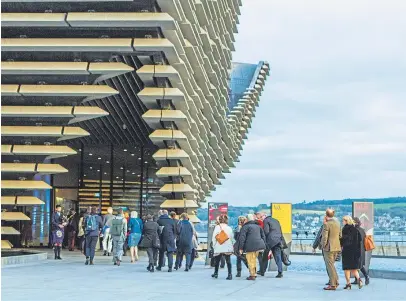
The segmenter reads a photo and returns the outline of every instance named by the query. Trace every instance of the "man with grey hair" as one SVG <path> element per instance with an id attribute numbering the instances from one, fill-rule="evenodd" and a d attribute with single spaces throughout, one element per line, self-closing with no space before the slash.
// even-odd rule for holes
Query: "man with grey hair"
<path id="1" fill-rule="evenodd" d="M 263 227 L 266 239 L 266 248 L 264 254 L 263 252 L 262 261 L 260 267 L 259 275 L 264 276 L 265 273 L 268 267 L 268 261 L 269 263 L 268 255 L 270 251 L 271 251 L 276 263 L 278 271 L 276 278 L 283 278 L 282 253 L 283 236 L 281 226 L 279 221 L 271 216 L 269 216 L 264 219 L 263 223 Z"/>
<path id="2" fill-rule="evenodd" d="M 168 259 L 168 272 L 172 272 L 173 264 L 173 254 L 176 250 L 175 241 L 176 233 L 176 229 L 175 225 L 172 220 L 168 215 L 168 210 L 161 210 L 161 215 L 157 222 L 159 226 L 160 249 L 159 250 L 159 260 L 157 270 L 160 271 L 164 265 L 165 257 L 165 251 Z"/>
<path id="3" fill-rule="evenodd" d="M 321 242 L 321 247 L 323 251 L 323 255 L 325 262 L 328 275 L 330 279 L 329 284 L 324 290 L 336 290 L 338 283 L 338 275 L 334 264 L 337 257 L 341 249 L 340 241 L 341 237 L 341 230 L 339 221 L 335 218 L 335 214 L 334 210 L 330 208 L 326 210 L 326 221 L 323 226 Z"/>

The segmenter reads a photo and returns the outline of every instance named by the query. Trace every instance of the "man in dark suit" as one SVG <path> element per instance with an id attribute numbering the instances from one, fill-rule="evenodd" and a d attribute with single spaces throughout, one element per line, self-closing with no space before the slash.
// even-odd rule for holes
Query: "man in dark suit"
<path id="1" fill-rule="evenodd" d="M 282 248 L 283 236 L 281 228 L 279 221 L 275 219 L 268 215 L 263 222 L 264 226 L 264 231 L 266 239 L 266 249 L 263 254 L 262 263 L 260 267 L 259 275 L 264 276 L 265 273 L 268 266 L 268 255 L 271 250 L 275 261 L 278 269 L 278 273 L 276 278 L 283 278 L 282 255 Z"/>
<path id="2" fill-rule="evenodd" d="M 159 260 L 157 270 L 161 272 L 164 262 L 165 251 L 168 259 L 168 268 L 169 268 L 168 272 L 172 272 L 173 262 L 173 254 L 176 250 L 175 242 L 176 232 L 176 228 L 173 220 L 168 216 L 168 211 L 163 209 L 162 213 L 157 222 L 160 228 L 160 239 Z"/>

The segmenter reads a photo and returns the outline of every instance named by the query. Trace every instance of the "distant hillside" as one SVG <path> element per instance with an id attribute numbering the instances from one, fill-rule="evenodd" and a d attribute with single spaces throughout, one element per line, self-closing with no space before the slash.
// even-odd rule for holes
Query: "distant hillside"
<path id="1" fill-rule="evenodd" d="M 320 211 L 324 210 L 329 207 L 334 208 L 338 214 L 351 211 L 352 202 L 356 201 L 360 201 L 373 202 L 374 206 L 375 216 L 381 216 L 385 214 L 388 214 L 392 216 L 397 216 L 402 218 L 406 218 L 406 197 L 391 197 L 389 198 L 363 199 L 356 199 L 334 200 L 321 200 L 310 202 L 305 201 L 293 205 L 293 208 L 297 210 L 306 210 Z"/>
<path id="2" fill-rule="evenodd" d="M 380 204 L 393 204 L 393 205 L 397 204 L 406 203 L 406 197 L 392 197 L 388 198 L 366 199 L 355 199 L 333 200 L 320 200 L 309 202 L 304 201 L 293 205 L 293 208 L 298 209 L 316 210 L 320 210 L 321 205 L 324 209 L 329 206 L 351 206 L 354 201 L 359 202 L 364 201 L 369 202 L 373 202 L 375 205 Z"/>
<path id="3" fill-rule="evenodd" d="M 376 217 L 385 214 L 389 214 L 392 216 L 398 216 L 402 218 L 406 218 L 406 197 L 391 197 L 389 198 L 363 199 L 326 200 L 319 200 L 310 202 L 304 201 L 300 203 L 293 204 L 293 213 L 322 215 L 325 210 L 330 207 L 334 208 L 338 214 L 344 213 L 347 214 L 351 211 L 352 201 L 369 201 L 374 203 Z M 261 204 L 257 206 L 229 206 L 229 213 L 230 225 L 235 226 L 237 225 L 238 216 L 261 211 L 269 211 L 269 204 Z M 203 222 L 201 226 L 205 227 L 208 219 L 208 209 L 199 208 L 197 212 L 198 218 Z"/>

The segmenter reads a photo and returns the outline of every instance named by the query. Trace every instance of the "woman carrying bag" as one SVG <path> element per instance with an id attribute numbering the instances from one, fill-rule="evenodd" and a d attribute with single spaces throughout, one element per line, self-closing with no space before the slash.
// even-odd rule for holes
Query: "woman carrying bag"
<path id="1" fill-rule="evenodd" d="M 355 228 L 353 219 L 349 216 L 343 216 L 343 222 L 344 226 L 342 230 L 342 236 L 340 241 L 342 248 L 342 267 L 344 271 L 346 280 L 346 285 L 343 289 L 351 289 L 351 285 L 350 280 L 351 272 L 355 276 L 357 284 L 360 289 L 362 288 L 363 284 L 362 280 L 360 278 L 358 271 L 361 267 L 361 243 L 362 239 L 359 231 Z"/>
<path id="2" fill-rule="evenodd" d="M 218 219 L 218 224 L 215 228 L 213 234 L 212 241 L 214 252 L 215 267 L 215 271 L 212 277 L 218 279 L 218 272 L 220 264 L 221 258 L 224 256 L 227 264 L 228 274 L 227 280 L 232 280 L 232 268 L 230 256 L 234 253 L 234 240 L 232 227 L 228 226 L 228 217 L 225 215 L 221 215 Z"/>

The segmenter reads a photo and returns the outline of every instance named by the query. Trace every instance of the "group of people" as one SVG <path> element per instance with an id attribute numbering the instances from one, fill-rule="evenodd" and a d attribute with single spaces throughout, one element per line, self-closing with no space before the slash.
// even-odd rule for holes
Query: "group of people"
<path id="1" fill-rule="evenodd" d="M 147 271 L 154 272 L 155 268 L 160 272 L 165 265 L 165 257 L 167 258 L 168 266 L 168 272 L 172 272 L 174 268 L 176 271 L 182 267 L 182 262 L 184 257 L 186 258 L 185 267 L 187 273 L 193 266 L 194 260 L 197 256 L 198 243 L 197 236 L 193 223 L 189 221 L 188 213 L 181 213 L 180 220 L 176 219 L 176 213 L 171 211 L 170 215 L 167 210 L 161 210 L 158 214 L 159 218 L 155 222 L 152 215 L 148 215 L 145 222 L 140 246 L 147 249 L 148 263 Z M 173 262 L 174 254 L 176 254 L 175 265 Z"/>
<path id="2" fill-rule="evenodd" d="M 124 252 L 129 246 L 132 264 L 138 260 L 138 246 L 147 249 L 148 261 L 148 272 L 161 271 L 167 259 L 168 272 L 181 269 L 184 256 L 186 258 L 185 267 L 186 272 L 192 268 L 195 259 L 198 255 L 198 238 L 193 224 L 189 220 L 188 213 L 182 213 L 179 221 L 175 212 L 170 213 L 166 210 L 160 210 L 156 219 L 151 215 L 147 215 L 143 220 L 139 218 L 136 211 L 132 211 L 130 217 L 126 218 L 122 209 L 117 209 L 117 214 L 113 216 L 113 208 L 108 208 L 107 213 L 102 218 L 97 212 L 97 208 L 93 207 L 81 216 L 77 226 L 73 227 L 75 213 L 72 209 L 66 218 L 61 212 L 61 206 L 56 206 L 56 210 L 52 218 L 52 240 L 56 259 L 61 259 L 60 254 L 64 237 L 64 229 L 68 229 L 68 243 L 70 251 L 74 248 L 76 235 L 80 238 L 80 245 L 86 258 L 85 265 L 93 265 L 97 242 L 102 237 L 103 252 L 105 256 L 113 255 L 113 264 L 120 266 Z M 283 278 L 283 264 L 288 265 L 286 257 L 283 250 L 287 248 L 279 221 L 262 213 L 239 216 L 237 227 L 233 230 L 228 224 L 228 215 L 219 216 L 213 232 L 209 253 L 214 269 L 213 278 L 217 279 L 220 266 L 227 264 L 228 275 L 226 279 L 231 280 L 232 276 L 231 256 L 235 255 L 237 259 L 237 272 L 236 277 L 241 277 L 242 263 L 249 269 L 247 280 L 255 280 L 258 276 L 264 276 L 268 267 L 269 259 L 273 257 L 276 263 L 278 272 L 276 278 Z M 335 262 L 341 258 L 346 281 L 345 289 L 351 289 L 352 284 L 356 284 L 360 289 L 364 285 L 358 271 L 362 272 L 365 278 L 365 284 L 368 285 L 370 280 L 365 265 L 365 244 L 366 234 L 362 227 L 359 219 L 348 216 L 343 217 L 343 228 L 335 216 L 334 210 L 328 209 L 324 218 L 323 224 L 318 233 L 313 245 L 313 252 L 318 248 L 322 250 L 329 280 L 324 290 L 336 290 L 339 285 Z M 355 277 L 355 281 L 351 283 L 351 274 Z M 260 266 L 257 271 L 257 260 Z"/>
<path id="3" fill-rule="evenodd" d="M 323 223 L 313 245 L 313 252 L 318 248 L 322 250 L 323 255 L 329 280 L 324 289 L 329 291 L 336 290 L 339 285 L 339 278 L 335 267 L 335 263 L 341 254 L 342 267 L 345 274 L 346 284 L 344 289 L 351 289 L 353 283 L 362 288 L 364 284 L 359 275 L 359 269 L 365 277 L 365 284 L 368 285 L 370 280 L 365 265 L 365 244 L 366 234 L 362 227 L 358 217 L 344 216 L 342 220 L 343 224 L 342 229 L 333 209 L 327 209 Z M 351 284 L 351 274 L 355 277 L 355 281 Z"/>
<path id="4" fill-rule="evenodd" d="M 123 254 L 129 246 L 131 257 L 131 262 L 138 260 L 138 245 L 141 238 L 143 223 L 141 219 L 139 219 L 136 211 L 131 211 L 131 218 L 126 218 L 122 209 L 118 209 L 116 215 L 113 215 L 113 210 L 111 207 L 107 209 L 107 213 L 103 217 L 98 214 L 96 207 L 91 207 L 86 212 L 82 212 L 77 223 L 73 223 L 75 213 L 72 209 L 67 217 L 63 216 L 61 206 L 57 205 L 54 215 L 52 217 L 52 242 L 56 259 L 61 259 L 60 255 L 66 228 L 68 232 L 68 242 L 69 250 L 73 251 L 75 246 L 76 236 L 79 240 L 79 246 L 86 258 L 85 265 L 94 265 L 94 258 L 97 245 L 101 238 L 104 254 L 109 256 L 113 253 L 113 261 L 115 265 L 120 265 Z"/>
<path id="5" fill-rule="evenodd" d="M 165 254 L 168 262 L 168 272 L 182 268 L 182 258 L 186 257 L 185 271 L 189 271 L 192 267 L 195 259 L 198 255 L 197 251 L 198 247 L 197 234 L 193 225 L 189 220 L 188 216 L 185 212 L 180 216 L 180 220 L 176 219 L 176 213 L 163 210 L 159 211 L 157 220 L 151 215 L 147 215 L 143 220 L 139 218 L 137 211 L 132 211 L 128 219 L 121 208 L 117 210 L 117 214 L 113 216 L 113 208 L 109 207 L 104 217 L 99 215 L 96 207 L 89 208 L 86 212 L 82 212 L 76 226 L 72 221 L 75 213 L 72 209 L 66 218 L 62 213 L 62 207 L 58 204 L 52 218 L 52 242 L 56 260 L 60 258 L 66 228 L 68 232 L 69 250 L 74 250 L 76 235 L 79 240 L 79 246 L 86 258 L 85 265 L 94 265 L 94 259 L 98 241 L 102 240 L 103 256 L 113 255 L 113 265 L 120 265 L 125 252 L 129 247 L 131 256 L 131 263 L 138 261 L 138 246 L 146 248 L 149 260 L 148 271 L 152 272 L 156 270 L 160 271 L 165 265 Z M 176 254 L 175 266 L 173 266 L 173 255 Z"/>
<path id="6" fill-rule="evenodd" d="M 218 274 L 221 260 L 224 258 L 227 265 L 228 275 L 226 279 L 231 281 L 232 277 L 232 272 L 231 255 L 237 255 L 237 272 L 236 277 L 241 277 L 242 263 L 246 264 L 250 275 L 245 279 L 250 280 L 256 280 L 257 275 L 264 276 L 267 269 L 269 260 L 272 255 L 275 260 L 278 271 L 276 278 L 283 278 L 283 265 L 282 257 L 283 249 L 287 248 L 286 243 L 284 239 L 279 221 L 275 219 L 271 216 L 267 216 L 263 213 L 258 213 L 238 217 L 238 225 L 234 232 L 228 224 L 228 216 L 222 215 L 217 218 L 217 224 L 214 230 L 211 243 L 211 253 L 214 263 L 214 269 L 213 278 L 218 278 Z M 259 270 L 257 270 L 257 260 L 259 264 Z"/>

